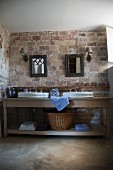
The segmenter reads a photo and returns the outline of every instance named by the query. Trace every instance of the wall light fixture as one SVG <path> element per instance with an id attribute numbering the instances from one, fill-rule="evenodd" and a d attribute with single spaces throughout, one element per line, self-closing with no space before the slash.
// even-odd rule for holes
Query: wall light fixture
<path id="1" fill-rule="evenodd" d="M 92 59 L 92 52 L 93 52 L 91 47 L 87 47 L 85 53 L 86 51 L 86 59 L 89 63 Z"/>
<path id="2" fill-rule="evenodd" d="M 28 57 L 27 53 L 24 48 L 22 48 L 20 49 L 20 53 L 22 56 L 24 61 L 27 62 L 28 61 Z"/>

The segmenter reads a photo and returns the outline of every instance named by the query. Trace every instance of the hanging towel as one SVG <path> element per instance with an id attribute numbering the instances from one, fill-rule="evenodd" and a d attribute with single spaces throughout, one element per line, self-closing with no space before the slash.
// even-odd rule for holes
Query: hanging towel
<path id="1" fill-rule="evenodd" d="M 76 124 L 75 126 L 75 130 L 78 131 L 88 131 L 89 129 L 88 125 L 86 124 Z"/>
<path id="2" fill-rule="evenodd" d="M 68 97 L 64 96 L 59 97 L 53 96 L 50 97 L 52 101 L 57 109 L 59 111 L 63 110 L 69 103 L 69 101 Z"/>

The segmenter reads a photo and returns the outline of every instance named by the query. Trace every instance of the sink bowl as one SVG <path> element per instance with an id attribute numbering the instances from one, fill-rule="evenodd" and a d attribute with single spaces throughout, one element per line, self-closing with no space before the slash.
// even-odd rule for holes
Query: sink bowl
<path id="1" fill-rule="evenodd" d="M 71 98 L 80 98 L 89 97 L 93 97 L 93 95 L 94 97 L 93 92 L 64 92 L 63 95 L 64 96 Z"/>
<path id="2" fill-rule="evenodd" d="M 47 92 L 18 92 L 18 97 L 32 98 L 48 98 L 49 97 L 49 93 Z"/>

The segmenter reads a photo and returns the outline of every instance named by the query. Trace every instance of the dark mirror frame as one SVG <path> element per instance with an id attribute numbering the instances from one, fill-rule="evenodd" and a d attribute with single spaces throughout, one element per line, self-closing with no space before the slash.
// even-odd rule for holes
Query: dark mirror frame
<path id="1" fill-rule="evenodd" d="M 45 55 L 30 55 L 29 58 L 30 72 L 30 77 L 47 77 L 47 56 Z M 43 65 L 43 69 L 44 73 L 40 73 L 39 71 L 39 73 L 35 73 L 34 66 L 33 67 L 33 62 L 37 63 L 35 64 L 38 65 L 39 61 L 43 61 L 43 63 L 41 63 L 45 65 Z M 41 65 L 41 70 L 42 68 L 42 67 Z"/>
<path id="2" fill-rule="evenodd" d="M 66 77 L 83 77 L 84 75 L 84 55 L 82 54 L 67 54 L 69 55 L 65 55 L 66 63 Z M 77 73 L 76 68 L 76 62 L 77 58 L 79 58 L 80 64 L 79 68 L 80 66 L 80 73 Z M 73 69 L 70 69 L 71 68 Z"/>

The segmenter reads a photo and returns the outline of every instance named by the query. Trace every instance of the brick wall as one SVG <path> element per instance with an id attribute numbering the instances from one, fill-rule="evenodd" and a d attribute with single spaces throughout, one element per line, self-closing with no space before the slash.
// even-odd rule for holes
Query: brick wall
<path id="1" fill-rule="evenodd" d="M 14 86 L 43 86 L 47 87 L 56 86 L 60 87 L 67 86 L 74 86 L 78 82 L 89 82 L 87 83 L 94 82 L 102 83 L 108 81 L 108 75 L 106 67 L 107 63 L 106 35 L 106 32 L 101 30 L 97 31 L 98 30 L 91 30 L 85 31 L 87 30 L 63 31 L 56 31 L 52 32 L 48 31 L 42 32 L 12 33 L 10 34 L 4 27 L 0 25 L 0 85 L 5 87 L 8 83 L 9 78 L 10 80 L 10 84 Z M 65 54 L 84 54 L 86 46 L 91 46 L 93 50 L 92 61 L 89 63 L 84 59 L 84 69 L 85 73 L 84 77 L 65 77 Z M 48 77 L 39 77 L 31 78 L 29 75 L 29 62 L 24 62 L 22 57 L 20 53 L 20 49 L 24 47 L 29 55 L 47 55 L 47 63 Z M 85 109 L 81 110 L 79 109 L 76 115 L 75 123 L 98 123 L 100 117 L 99 116 L 100 111 L 98 109 L 90 110 Z M 17 116 L 14 112 L 18 110 L 10 110 L 11 114 L 8 115 L 12 116 L 8 120 L 12 121 L 8 123 L 14 124 L 19 123 L 26 120 L 26 114 L 23 114 L 23 110 L 20 110 L 19 118 L 19 122 L 17 122 Z M 31 118 L 29 113 L 27 119 Z M 9 44 L 10 46 L 10 56 L 9 53 Z"/>
<path id="2" fill-rule="evenodd" d="M 72 31 L 57 31 L 31 32 L 11 33 L 10 41 L 11 39 L 10 48 L 10 61 L 9 70 L 10 84 L 17 86 L 48 86 L 48 87 L 52 86 L 56 86 L 60 87 L 65 86 L 74 86 L 76 82 L 97 82 L 99 83 L 108 81 L 108 73 L 106 68 L 107 62 L 106 36 L 106 32 L 102 30 L 96 31 L 98 30 L 76 30 Z M 65 77 L 65 54 L 85 54 L 85 50 L 87 46 L 91 46 L 93 51 L 92 58 L 90 63 L 84 60 L 84 69 L 85 73 L 84 77 Z M 29 68 L 29 62 L 24 62 L 20 53 L 21 48 L 25 49 L 29 55 L 47 55 L 47 77 L 30 77 Z"/>
<path id="3" fill-rule="evenodd" d="M 9 52 L 10 38 L 10 34 L 1 24 L 0 26 L 0 86 L 7 86 L 9 78 Z"/>

